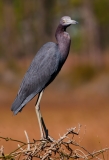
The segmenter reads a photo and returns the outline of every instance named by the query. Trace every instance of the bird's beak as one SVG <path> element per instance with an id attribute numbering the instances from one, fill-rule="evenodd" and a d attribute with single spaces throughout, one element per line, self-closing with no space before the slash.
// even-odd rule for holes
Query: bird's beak
<path id="1" fill-rule="evenodd" d="M 74 20 L 71 20 L 71 24 L 78 24 L 78 22 Z"/>

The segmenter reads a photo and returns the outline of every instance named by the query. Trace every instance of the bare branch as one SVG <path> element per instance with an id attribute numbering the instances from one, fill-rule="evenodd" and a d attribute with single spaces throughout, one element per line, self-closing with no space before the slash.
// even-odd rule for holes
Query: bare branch
<path id="1" fill-rule="evenodd" d="M 48 139 L 40 140 L 33 140 L 33 142 L 29 143 L 29 138 L 26 131 L 25 130 L 25 134 L 27 141 L 27 143 L 9 138 L 0 137 L 0 138 L 8 141 L 10 140 L 15 142 L 19 142 L 23 145 L 19 145 L 18 143 L 18 148 L 13 151 L 9 154 L 4 155 L 4 150 L 3 146 L 1 146 L 0 151 L 0 159 L 5 160 L 3 159 L 8 159 L 13 160 L 11 159 L 18 160 L 22 159 L 25 160 L 31 160 L 34 158 L 36 158 L 44 160 L 49 160 L 47 159 L 53 160 L 58 159 L 62 160 L 67 159 L 65 160 L 76 159 L 83 159 L 87 160 L 96 158 L 96 159 L 100 160 L 102 159 L 98 156 L 101 155 L 103 155 L 103 159 L 101 160 L 104 160 L 104 152 L 108 151 L 109 149 L 108 147 L 91 153 L 84 147 L 79 144 L 81 143 L 77 143 L 75 139 L 75 136 L 78 136 L 80 131 L 81 125 L 79 125 L 78 129 L 76 132 L 76 128 L 77 127 L 68 129 L 66 133 L 57 140 L 54 140 L 52 141 Z"/>
<path id="2" fill-rule="evenodd" d="M 25 129 L 24 131 L 27 141 L 28 145 L 27 150 L 30 150 L 30 144 L 28 135 Z"/>

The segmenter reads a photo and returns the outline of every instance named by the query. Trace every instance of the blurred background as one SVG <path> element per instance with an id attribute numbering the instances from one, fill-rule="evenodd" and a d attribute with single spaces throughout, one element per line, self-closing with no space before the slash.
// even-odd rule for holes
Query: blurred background
<path id="1" fill-rule="evenodd" d="M 77 25 L 70 26 L 67 30 L 71 37 L 72 42 L 69 56 L 61 72 L 55 80 L 45 91 L 41 103 L 41 110 L 45 120 L 45 122 L 49 130 L 50 135 L 57 139 L 70 127 L 77 127 L 79 122 L 82 126 L 78 141 L 91 151 L 99 149 L 104 147 L 109 146 L 108 134 L 109 132 L 109 58 L 109 0 L 51 0 L 31 0 L 22 1 L 16 0 L 1 0 L 0 3 L 0 136 L 9 137 L 21 140 L 26 141 L 24 130 L 26 130 L 31 140 L 40 138 L 39 128 L 34 107 L 36 99 L 35 97 L 31 102 L 27 104 L 23 111 L 16 116 L 13 115 L 10 109 L 18 90 L 23 77 L 36 53 L 43 44 L 49 41 L 53 41 L 56 42 L 55 37 L 55 31 L 61 17 L 67 15 L 79 22 Z M 13 143 L 10 148 L 9 142 L 0 141 L 0 146 L 5 145 L 5 151 L 8 152 L 18 146 Z"/>

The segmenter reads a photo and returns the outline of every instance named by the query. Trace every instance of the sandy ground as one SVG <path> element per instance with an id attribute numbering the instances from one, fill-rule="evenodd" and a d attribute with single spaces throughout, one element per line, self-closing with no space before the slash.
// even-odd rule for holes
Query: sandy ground
<path id="1" fill-rule="evenodd" d="M 109 80 L 108 82 L 109 77 L 104 75 L 87 84 L 78 87 L 74 89 L 65 89 L 59 90 L 51 85 L 44 93 L 41 103 L 41 109 L 46 125 L 49 130 L 49 134 L 56 139 L 58 139 L 60 135 L 64 134 L 68 128 L 73 127 L 77 127 L 78 130 L 78 124 L 82 125 L 81 129 L 80 134 L 77 141 L 80 142 L 83 146 L 91 151 L 107 147 L 109 147 L 109 141 L 108 137 L 109 131 Z M 33 138 L 36 139 L 40 139 L 40 134 L 37 119 L 35 112 L 34 106 L 36 99 L 35 97 L 31 102 L 27 104 L 23 111 L 16 116 L 14 116 L 10 110 L 11 105 L 14 99 L 17 92 L 17 88 L 13 89 L 1 87 L 0 92 L 0 136 L 5 137 L 26 141 L 25 135 L 24 134 L 24 130 L 26 130 L 31 142 Z M 5 149 L 5 154 L 17 148 L 17 143 L 13 142 L 6 142 L 0 139 L 0 146 L 3 145 Z"/>

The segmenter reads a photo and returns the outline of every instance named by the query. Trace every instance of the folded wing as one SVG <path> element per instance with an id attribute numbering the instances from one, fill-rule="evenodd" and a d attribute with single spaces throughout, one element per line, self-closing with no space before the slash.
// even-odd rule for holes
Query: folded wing
<path id="1" fill-rule="evenodd" d="M 42 47 L 38 52 L 32 62 L 29 68 L 24 77 L 17 95 L 15 101 L 13 102 L 11 110 L 16 114 L 21 111 L 24 106 L 40 92 L 55 78 L 61 68 L 60 65 L 60 55 L 58 49 L 57 44 L 50 42 L 49 42 L 42 46 Z"/>

